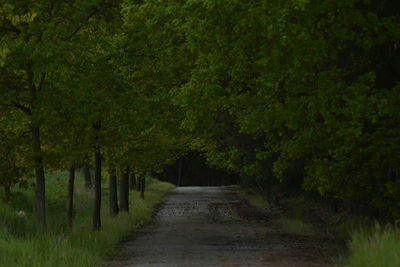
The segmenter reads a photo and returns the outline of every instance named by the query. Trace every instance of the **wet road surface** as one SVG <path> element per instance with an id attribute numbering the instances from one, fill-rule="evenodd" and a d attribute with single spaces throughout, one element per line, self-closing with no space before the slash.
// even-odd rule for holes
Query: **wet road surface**
<path id="1" fill-rule="evenodd" d="M 118 258 L 108 262 L 105 266 L 331 266 L 324 261 L 315 249 L 305 237 L 293 236 L 282 232 L 275 226 L 268 225 L 268 220 L 262 221 L 247 220 L 242 216 L 252 209 L 241 201 L 234 190 L 226 187 L 179 187 L 170 191 L 163 205 L 154 218 L 152 223 L 139 231 L 131 240 L 121 243 L 119 247 L 121 254 Z"/>

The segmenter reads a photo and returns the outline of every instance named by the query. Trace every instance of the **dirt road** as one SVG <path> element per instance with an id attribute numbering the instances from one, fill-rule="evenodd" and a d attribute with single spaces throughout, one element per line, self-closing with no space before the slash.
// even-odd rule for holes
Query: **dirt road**
<path id="1" fill-rule="evenodd" d="M 251 208 L 241 201 L 233 190 L 226 187 L 180 187 L 172 190 L 165 199 L 165 203 L 155 217 L 153 223 L 145 227 L 129 241 L 120 244 L 121 256 L 105 266 L 262 266 L 330 266 L 321 256 L 315 246 L 315 242 L 308 237 L 296 236 L 282 232 L 279 228 L 268 223 L 268 219 L 263 221 L 251 219 Z"/>

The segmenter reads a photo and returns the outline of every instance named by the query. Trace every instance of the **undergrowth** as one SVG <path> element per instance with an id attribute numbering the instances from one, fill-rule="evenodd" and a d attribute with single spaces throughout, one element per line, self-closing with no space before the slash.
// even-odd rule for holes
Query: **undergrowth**
<path id="1" fill-rule="evenodd" d="M 353 232 L 348 259 L 345 261 L 345 265 L 351 267 L 396 267 L 400 266 L 400 231 L 397 227 L 391 226 L 382 227 L 378 223 L 373 231 L 364 229 Z"/>
<path id="2" fill-rule="evenodd" d="M 168 183 L 160 182 L 154 179 L 148 179 L 145 196 L 145 200 L 140 199 L 138 191 L 130 191 L 130 213 L 124 212 L 113 218 L 108 213 L 108 188 L 103 186 L 102 211 L 102 229 L 96 232 L 92 232 L 92 208 L 93 196 L 91 191 L 87 192 L 84 187 L 84 180 L 81 174 L 77 172 L 74 205 L 75 211 L 73 228 L 69 230 L 66 224 L 65 215 L 65 206 L 66 186 L 68 173 L 62 172 L 46 175 L 47 181 L 47 215 L 48 232 L 43 236 L 39 236 L 35 233 L 34 198 L 34 189 L 25 189 L 13 188 L 12 196 L 8 204 L 0 201 L 0 266 L 96 266 L 102 259 L 115 253 L 115 246 L 120 240 L 151 220 L 151 216 L 155 205 L 160 202 L 167 191 L 174 186 Z"/>
<path id="3" fill-rule="evenodd" d="M 305 198 L 301 196 L 281 199 L 279 203 L 280 207 L 271 204 L 267 201 L 267 197 L 262 192 L 255 189 L 238 188 L 240 196 L 248 201 L 250 205 L 261 208 L 274 210 L 276 218 L 272 221 L 277 223 L 284 232 L 290 234 L 310 236 L 318 233 L 327 235 L 337 240 L 339 245 L 344 239 L 350 246 L 346 249 L 343 242 L 342 249 L 336 248 L 336 244 L 331 248 L 338 251 L 337 255 L 336 260 L 341 266 L 356 267 L 400 267 L 400 229 L 396 226 L 390 225 L 384 227 L 365 216 L 358 215 L 345 212 L 339 213 L 327 212 L 323 205 L 314 201 Z M 306 222 L 312 216 L 318 215 L 318 212 L 322 213 L 324 218 L 313 218 L 319 222 L 318 228 L 311 223 Z M 277 208 L 281 211 L 276 212 Z"/>

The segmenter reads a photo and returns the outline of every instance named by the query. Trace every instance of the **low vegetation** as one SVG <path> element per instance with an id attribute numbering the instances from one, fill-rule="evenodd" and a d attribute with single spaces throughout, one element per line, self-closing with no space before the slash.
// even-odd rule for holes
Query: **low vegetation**
<path id="1" fill-rule="evenodd" d="M 351 267 L 393 267 L 400 266 L 400 231 L 398 227 L 388 226 L 384 227 L 377 224 L 373 230 L 359 230 L 353 233 L 350 245 L 350 252 L 347 260 L 345 260 L 345 265 Z"/>
<path id="2" fill-rule="evenodd" d="M 246 199 L 248 203 L 252 206 L 259 208 L 263 210 L 269 211 L 271 208 L 270 202 L 256 189 L 252 188 L 247 188 L 246 190 L 242 190 L 238 185 L 237 187 L 233 187 L 238 190 L 239 194 L 239 195 L 242 199 Z"/>
<path id="3" fill-rule="evenodd" d="M 271 222 L 279 226 L 282 231 L 289 234 L 303 236 L 308 236 L 319 235 L 338 241 L 333 243 L 326 248 L 337 250 L 338 254 L 334 260 L 345 266 L 354 267 L 395 267 L 400 266 L 400 231 L 398 227 L 390 224 L 386 226 L 382 226 L 367 217 L 344 212 L 340 213 L 336 213 L 332 211 L 324 204 L 302 197 L 289 197 L 281 199 L 278 204 L 271 201 L 265 193 L 255 188 L 237 188 L 240 197 L 246 200 L 250 205 L 271 213 Z M 323 213 L 324 217 L 316 218 L 316 212 Z"/>
<path id="4" fill-rule="evenodd" d="M 79 174 L 77 178 L 75 206 L 74 227 L 69 231 L 65 219 L 65 188 L 67 181 L 67 172 L 48 175 L 47 184 L 48 192 L 47 196 L 48 210 L 52 213 L 48 218 L 48 232 L 43 236 L 36 233 L 33 203 L 34 195 L 30 189 L 14 189 L 11 198 L 7 204 L 0 200 L 0 266 L 94 266 L 103 259 L 115 253 L 115 245 L 124 237 L 131 233 L 144 224 L 150 221 L 155 205 L 161 201 L 163 196 L 173 185 L 151 178 L 147 179 L 146 199 L 140 199 L 139 192 L 133 191 L 130 197 L 131 208 L 129 212 L 122 212 L 116 217 L 110 217 L 108 210 L 108 200 L 107 195 L 103 198 L 102 219 L 103 228 L 99 231 L 91 231 L 91 221 L 93 192 L 85 190 L 83 179 Z M 103 188 L 106 193 L 108 188 L 104 183 Z"/>
<path id="5" fill-rule="evenodd" d="M 281 225 L 283 231 L 287 232 L 285 233 L 300 235 L 309 236 L 314 234 L 314 230 L 312 225 L 304 222 L 300 219 L 299 218 L 295 219 L 291 218 L 280 218 L 275 221 L 280 225 Z"/>

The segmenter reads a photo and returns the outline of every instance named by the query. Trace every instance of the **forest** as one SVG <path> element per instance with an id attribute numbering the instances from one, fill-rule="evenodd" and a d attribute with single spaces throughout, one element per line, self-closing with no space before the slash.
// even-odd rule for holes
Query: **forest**
<path id="1" fill-rule="evenodd" d="M 161 197 L 161 187 L 170 187 L 150 177 L 160 177 L 176 184 L 182 164 L 197 157 L 195 164 L 208 165 L 214 172 L 203 185 L 236 184 L 257 189 L 270 198 L 277 200 L 286 196 L 301 195 L 322 201 L 337 211 L 343 210 L 362 215 L 383 223 L 395 223 L 400 221 L 400 2 L 396 0 L 74 0 L 0 0 L 0 169 L 1 209 L 11 209 L 23 191 L 31 195 L 29 222 L 29 237 L 18 237 L 22 245 L 29 238 L 51 237 L 53 233 L 69 233 L 78 219 L 74 206 L 82 195 L 74 188 L 79 184 L 90 193 L 90 229 L 83 230 L 92 237 L 105 228 L 102 224 L 103 208 L 113 217 L 120 211 L 128 211 L 132 201 L 145 205 L 146 195 Z M 0 211 L 0 256 L 4 255 L 2 242 L 15 234 L 4 229 L 20 220 Z M 52 197 L 57 174 L 62 172 L 66 178 L 59 194 L 62 199 Z M 53 218 L 56 213 L 62 217 L 58 230 Z"/>

